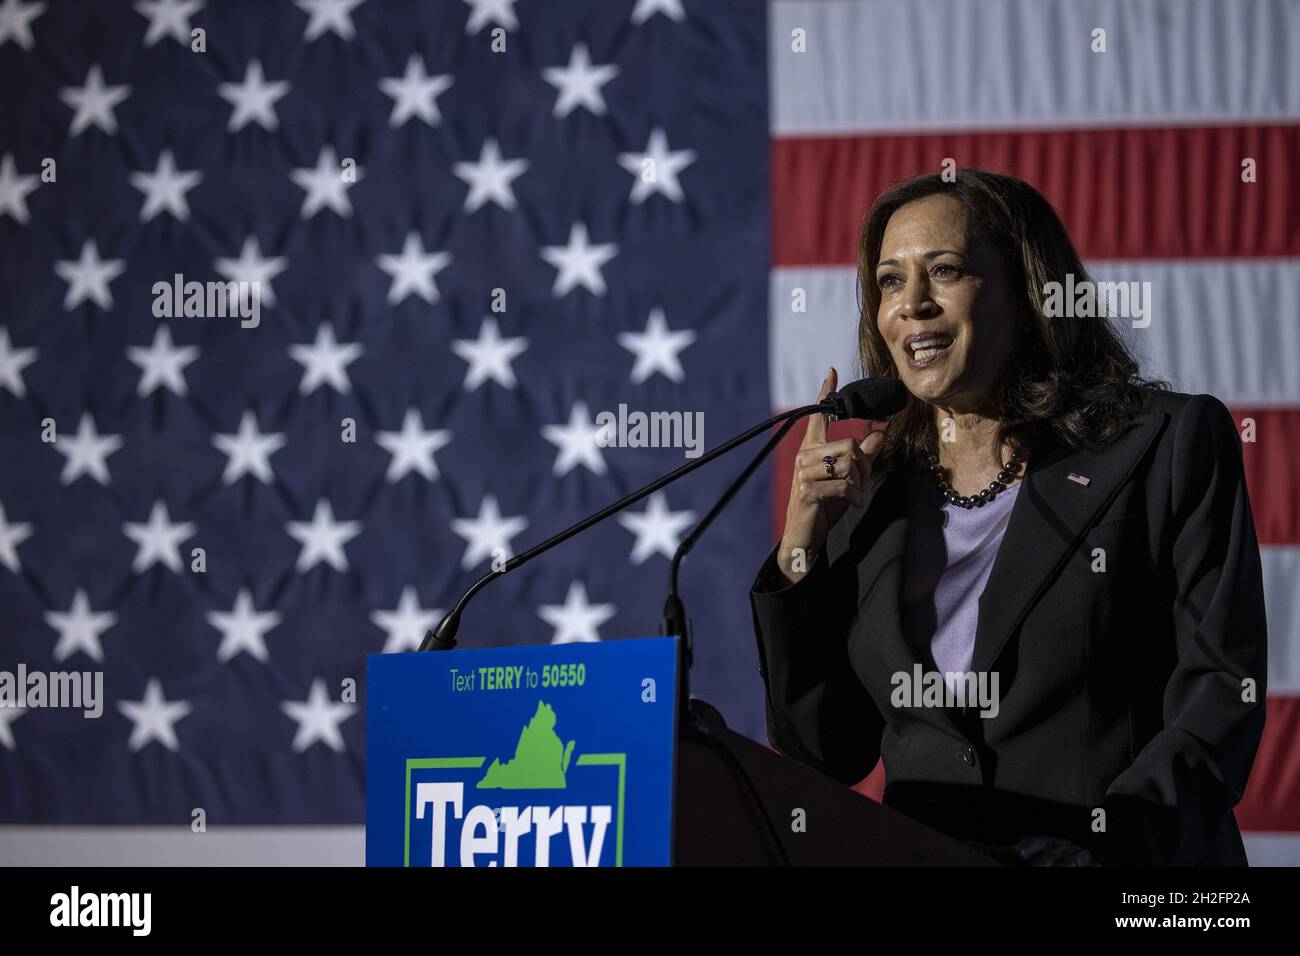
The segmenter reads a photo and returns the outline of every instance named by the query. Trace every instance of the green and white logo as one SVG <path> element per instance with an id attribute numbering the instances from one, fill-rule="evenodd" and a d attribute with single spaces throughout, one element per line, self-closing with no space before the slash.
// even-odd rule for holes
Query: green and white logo
<path id="1" fill-rule="evenodd" d="M 560 739 L 555 709 L 540 699 L 532 716 L 522 728 L 512 756 L 504 761 L 494 757 L 483 773 L 486 756 L 415 758 L 406 759 L 405 865 L 518 866 L 597 866 L 606 857 L 606 865 L 622 866 L 624 805 L 627 763 L 626 753 L 590 753 L 574 755 L 576 741 Z M 425 862 L 419 843 L 413 860 L 411 829 L 428 834 L 429 858 Z M 515 802 L 484 802 L 489 791 L 511 791 Z M 612 825 L 613 853 L 607 852 L 607 837 Z M 455 859 L 447 859 L 453 845 L 458 852 Z M 475 782 L 468 799 L 466 782 Z"/>

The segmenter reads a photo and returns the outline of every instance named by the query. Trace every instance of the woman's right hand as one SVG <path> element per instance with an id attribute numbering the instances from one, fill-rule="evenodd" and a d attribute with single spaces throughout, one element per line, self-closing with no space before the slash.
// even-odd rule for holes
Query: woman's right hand
<path id="1" fill-rule="evenodd" d="M 850 505 L 862 505 L 864 489 L 872 471 L 872 465 L 883 444 L 885 426 L 870 422 L 871 429 L 861 443 L 849 438 L 827 443 L 827 415 L 819 413 L 811 416 L 795 462 L 785 524 L 778 554 L 778 564 L 787 581 L 796 582 L 807 573 L 816 555 L 823 547 L 830 529 Z M 831 367 L 823 383 L 817 402 L 825 400 L 837 388 L 837 372 Z M 828 469 L 827 457 L 833 459 Z"/>

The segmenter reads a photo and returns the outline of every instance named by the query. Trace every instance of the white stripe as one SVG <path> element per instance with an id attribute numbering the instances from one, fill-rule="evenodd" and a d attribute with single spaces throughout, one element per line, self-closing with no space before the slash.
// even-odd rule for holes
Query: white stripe
<path id="1" fill-rule="evenodd" d="M 1244 833 L 1243 838 L 1250 866 L 1292 867 L 1300 865 L 1300 833 L 1264 833 Z"/>
<path id="2" fill-rule="evenodd" d="M 1300 405 L 1300 377 L 1293 366 L 1300 353 L 1300 322 L 1296 321 L 1295 306 L 1300 300 L 1300 259 L 1243 259 L 1226 261 L 1194 260 L 1154 262 L 1114 261 L 1088 263 L 1096 281 L 1151 282 L 1152 319 L 1148 328 L 1134 328 L 1132 320 L 1117 323 L 1141 359 L 1147 375 L 1166 377 L 1179 392 L 1214 394 L 1227 404 L 1277 406 Z"/>
<path id="3" fill-rule="evenodd" d="M 1289 122 L 1300 118 L 1300 14 L 1289 0 L 819 0 L 776 0 L 769 4 L 769 60 L 771 72 L 771 129 L 776 136 L 891 131 Z M 1106 29 L 1106 53 L 1092 53 L 1092 31 Z M 806 52 L 793 52 L 794 30 L 804 30 Z"/>
<path id="4" fill-rule="evenodd" d="M 1300 326 L 1293 306 L 1300 301 L 1300 259 L 1245 259 L 1233 260 L 1106 261 L 1088 264 L 1096 281 L 1150 282 L 1150 325 L 1133 329 L 1134 318 L 1114 320 L 1136 351 L 1148 377 L 1165 377 L 1177 391 L 1213 394 L 1228 405 L 1285 407 L 1300 406 L 1300 377 L 1295 370 L 1295 357 L 1300 355 Z M 853 266 L 819 268 L 793 267 L 773 269 L 770 281 L 770 363 L 774 409 L 786 408 L 815 400 L 826 366 L 835 364 L 844 382 L 857 374 L 856 345 L 857 301 Z M 806 293 L 806 312 L 794 312 L 794 293 L 801 288 Z"/>
<path id="5" fill-rule="evenodd" d="M 858 320 L 854 269 L 850 267 L 800 267 L 772 269 L 769 286 L 769 364 L 773 409 L 781 410 L 816 401 L 826 369 L 833 366 L 838 370 L 840 385 L 861 377 L 861 367 L 857 355 L 856 335 Z"/>
<path id="6" fill-rule="evenodd" d="M 165 827 L 138 827 L 0 826 L 0 860 L 7 866 L 357 866 L 364 865 L 364 828 L 360 826 L 302 827 L 222 827 L 195 834 L 187 826 Z"/>
<path id="7" fill-rule="evenodd" d="M 1261 552 L 1268 631 L 1269 681 L 1266 693 L 1275 696 L 1289 696 L 1300 695 L 1300 600 L 1295 590 L 1300 580 L 1300 546 L 1263 546 Z"/>

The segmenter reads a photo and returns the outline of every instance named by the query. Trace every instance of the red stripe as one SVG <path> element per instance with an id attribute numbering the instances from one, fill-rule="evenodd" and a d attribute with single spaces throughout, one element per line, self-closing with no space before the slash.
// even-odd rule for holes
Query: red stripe
<path id="1" fill-rule="evenodd" d="M 1241 433 L 1243 420 L 1254 419 L 1254 441 L 1243 441 L 1243 458 L 1257 535 L 1262 545 L 1300 545 L 1300 459 L 1295 452 L 1300 446 L 1300 408 L 1252 409 L 1232 405 L 1231 411 Z"/>
<path id="2" fill-rule="evenodd" d="M 883 761 L 879 761 L 869 776 L 851 788 L 863 795 L 879 802 L 883 802 L 883 793 L 886 780 Z"/>
<path id="3" fill-rule="evenodd" d="M 1254 442 L 1243 442 L 1243 458 L 1257 535 L 1261 545 L 1300 545 L 1300 477 L 1295 449 L 1300 447 L 1300 408 L 1254 409 L 1234 406 L 1231 410 L 1240 432 L 1243 419 L 1253 419 L 1255 423 Z M 799 422 L 774 452 L 773 495 L 773 539 L 778 540 L 784 523 L 795 457 L 807 426 Z M 865 435 L 864 422 L 832 422 L 827 435 L 833 440 L 852 435 L 860 439 Z"/>
<path id="4" fill-rule="evenodd" d="M 1300 832 L 1300 750 L 1295 745 L 1300 736 L 1300 696 L 1270 696 L 1267 701 L 1267 720 L 1246 793 L 1236 809 L 1237 821 L 1242 830 L 1272 832 Z"/>
<path id="5" fill-rule="evenodd" d="M 1015 174 L 1036 186 L 1056 207 L 1084 259 L 1287 257 L 1300 255 L 1300 189 L 1295 180 L 1294 157 L 1300 153 L 1300 125 L 1235 126 L 903 134 L 774 139 L 772 148 L 773 262 L 778 266 L 854 264 L 858 231 L 871 202 L 890 185 L 919 174 L 941 171 L 941 162 L 950 156 L 960 167 L 978 167 Z M 1257 182 L 1242 183 L 1242 160 L 1256 159 Z"/>

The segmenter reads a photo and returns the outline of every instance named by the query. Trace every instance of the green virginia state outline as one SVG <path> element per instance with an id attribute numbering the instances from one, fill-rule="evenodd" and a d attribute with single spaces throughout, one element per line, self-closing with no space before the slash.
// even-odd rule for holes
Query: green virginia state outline
<path id="1" fill-rule="evenodd" d="M 495 759 L 475 786 L 479 789 L 563 789 L 567 787 L 566 774 L 572 756 L 575 740 L 564 743 L 555 732 L 556 714 L 552 707 L 540 700 L 535 713 L 522 730 L 512 759 L 503 764 Z"/>

